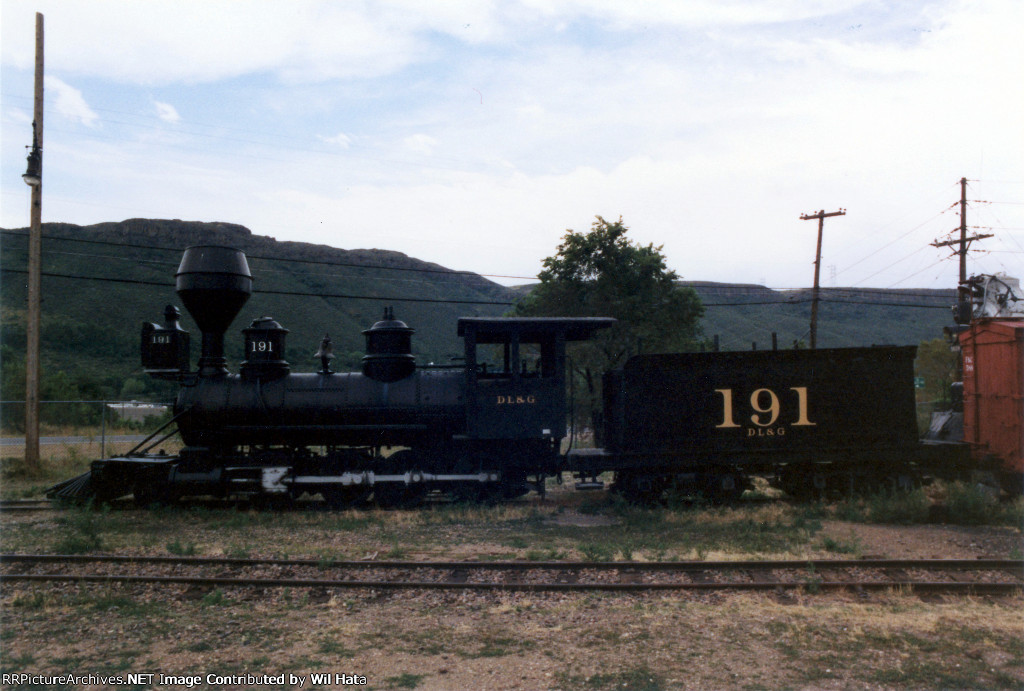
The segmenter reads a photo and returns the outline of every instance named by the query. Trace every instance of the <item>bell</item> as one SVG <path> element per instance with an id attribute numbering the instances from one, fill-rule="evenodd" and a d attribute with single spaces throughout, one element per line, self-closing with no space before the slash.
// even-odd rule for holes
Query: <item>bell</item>
<path id="1" fill-rule="evenodd" d="M 314 355 L 314 357 L 320 358 L 322 366 L 321 373 L 324 374 L 331 374 L 329 363 L 334 357 L 332 345 L 329 335 L 325 333 L 318 350 Z"/>

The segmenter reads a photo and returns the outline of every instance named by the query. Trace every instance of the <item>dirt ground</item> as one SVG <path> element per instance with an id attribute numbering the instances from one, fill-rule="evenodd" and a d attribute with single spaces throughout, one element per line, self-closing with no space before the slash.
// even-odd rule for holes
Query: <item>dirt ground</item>
<path id="1" fill-rule="evenodd" d="M 823 521 L 822 535 L 838 540 L 854 541 L 860 548 L 860 556 L 866 557 L 932 559 L 967 559 L 988 557 L 997 558 L 1020 558 L 1020 552 L 1023 547 L 1020 531 L 1002 527 L 927 525 L 895 526 L 887 525 L 870 525 L 836 521 Z"/>
<path id="2" fill-rule="evenodd" d="M 233 590 L 172 586 L 33 585 L 8 582 L 0 594 L 2 673 L 102 676 L 155 674 L 146 688 L 189 688 L 188 682 L 159 675 L 199 675 L 198 686 L 209 688 L 298 688 L 363 688 L 386 689 L 636 689 L 1024 689 L 1024 597 L 925 596 L 896 592 L 873 594 L 796 592 L 792 594 L 656 593 L 638 595 L 335 591 L 301 589 Z M 571 559 L 590 541 L 622 532 L 624 519 L 614 513 L 551 505 L 430 516 L 406 511 L 338 518 L 199 514 L 131 512 L 99 520 L 104 550 L 122 553 L 167 553 L 166 546 L 187 544 L 203 555 L 229 553 L 239 539 L 255 545 L 288 545 L 289 556 L 317 556 L 321 545 L 331 545 L 332 553 L 380 555 L 399 549 L 403 558 L 522 557 L 529 549 L 558 552 Z M 1021 557 L 1021 530 L 1013 527 L 929 525 L 891 526 L 823 519 L 789 543 L 766 542 L 762 557 L 839 557 L 835 545 L 858 556 L 944 558 Z M 46 515 L 2 516 L 3 551 L 44 548 L 70 529 L 84 532 L 75 520 Z M 708 531 L 726 519 L 746 530 L 759 522 L 788 527 L 788 508 L 760 508 L 665 520 L 658 539 L 670 540 L 676 530 Z M 706 559 L 752 557 L 728 547 L 733 537 L 701 548 Z M 640 539 L 646 530 L 639 520 L 625 526 Z M 668 543 L 668 558 L 692 543 Z M 639 542 L 636 557 L 645 558 L 652 543 Z M 43 678 L 50 688 L 83 687 Z M 41 688 L 6 682 L 4 688 Z M 276 556 L 262 548 L 250 556 Z M 150 540 L 157 526 L 168 531 Z"/>

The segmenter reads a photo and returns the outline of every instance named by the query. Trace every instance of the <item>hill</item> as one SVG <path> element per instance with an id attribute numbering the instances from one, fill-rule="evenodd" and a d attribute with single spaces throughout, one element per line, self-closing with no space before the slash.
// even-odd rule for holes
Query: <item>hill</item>
<path id="1" fill-rule="evenodd" d="M 99 383 L 88 396 L 148 395 L 164 391 L 141 372 L 138 351 L 139 331 L 143 321 L 161 322 L 164 304 L 181 304 L 174 291 L 174 275 L 184 248 L 198 243 L 234 246 L 246 252 L 254 279 L 254 294 L 225 336 L 229 363 L 243 360 L 241 329 L 256 317 L 272 316 L 290 331 L 286 356 L 296 371 L 312 371 L 318 363 L 313 357 L 324 334 L 330 333 L 336 355 L 335 370 L 357 368 L 365 346 L 361 332 L 381 317 L 385 306 L 394 306 L 396 316 L 415 328 L 414 348 L 419 361 L 447 362 L 461 352 L 454 325 L 459 316 L 495 316 L 504 313 L 529 287 L 506 288 L 474 274 L 457 272 L 392 251 L 373 249 L 348 250 L 258 236 L 240 225 L 132 218 L 121 222 L 81 226 L 60 223 L 44 224 L 43 271 L 42 363 L 44 372 Z M 913 344 L 939 337 L 955 298 L 954 291 L 846 289 L 823 289 L 819 317 L 819 346 L 828 347 L 879 344 Z M 688 281 L 708 307 L 702 329 L 709 340 L 717 335 L 724 350 L 771 348 L 771 333 L 775 331 L 780 347 L 791 347 L 794 340 L 807 341 L 811 291 L 776 291 L 763 286 Z M 0 337 L 7 383 L 4 399 L 22 398 L 10 368 L 19 364 L 24 352 L 26 230 L 0 230 L 0 306 L 2 310 Z M 182 322 L 198 344 L 198 329 L 186 314 Z"/>
<path id="2" fill-rule="evenodd" d="M 57 370 L 102 381 L 108 396 L 118 396 L 127 380 L 135 380 L 130 388 L 149 390 L 148 378 L 141 371 L 138 352 L 140 327 L 144 321 L 161 322 L 164 304 L 182 305 L 174 290 L 174 275 L 185 246 L 207 244 L 234 246 L 246 252 L 254 279 L 254 293 L 225 336 L 229 363 L 243 360 L 241 330 L 254 318 L 271 315 L 289 330 L 286 357 L 297 371 L 311 371 L 315 364 L 313 356 L 325 332 L 331 336 L 336 356 L 335 369 L 356 368 L 365 348 L 361 332 L 381 318 L 385 306 L 394 305 L 395 316 L 417 329 L 413 345 L 420 361 L 447 361 L 460 352 L 455 326 L 457 317 L 499 315 L 508 310 L 514 298 L 507 289 L 472 273 L 457 272 L 392 251 L 372 249 L 347 250 L 258 236 L 238 224 L 133 219 L 121 222 L 92 225 L 43 224 L 43 256 L 42 365 L 45 372 Z M 3 231 L 0 258 L 2 273 L 0 342 L 9 358 L 24 353 L 25 272 L 27 259 L 26 230 Z M 189 316 L 183 315 L 182 326 L 193 333 L 193 343 L 198 343 L 198 330 Z M 193 345 L 193 363 L 198 356 L 198 345 Z"/>
<path id="3" fill-rule="evenodd" d="M 879 345 L 913 345 L 941 337 L 943 327 L 952 323 L 951 307 L 956 303 L 956 290 L 844 288 L 821 288 L 818 315 L 818 346 L 825 348 Z M 696 282 L 684 282 L 698 291 L 706 310 L 703 326 L 705 337 L 711 339 L 718 335 L 722 350 L 744 350 L 756 343 L 759 349 L 770 348 L 774 331 L 780 348 L 790 348 L 794 341 L 808 342 L 812 296 L 811 289 L 779 291 L 758 285 Z"/>

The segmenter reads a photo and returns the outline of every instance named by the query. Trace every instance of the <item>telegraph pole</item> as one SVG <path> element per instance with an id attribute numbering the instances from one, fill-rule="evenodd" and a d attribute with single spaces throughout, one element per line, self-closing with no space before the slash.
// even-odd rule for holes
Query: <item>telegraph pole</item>
<path id="1" fill-rule="evenodd" d="M 818 219 L 817 247 L 816 251 L 812 305 L 810 328 L 810 348 L 814 350 L 817 346 L 817 320 L 820 291 L 820 266 L 822 246 L 824 218 L 845 215 L 846 211 L 841 208 L 837 211 L 827 213 L 821 210 L 814 214 L 802 214 L 799 219 L 803 220 Z"/>
<path id="2" fill-rule="evenodd" d="M 959 245 L 957 252 L 959 256 L 959 274 L 957 323 L 968 323 L 970 319 L 970 298 L 967 279 L 966 261 L 970 243 L 977 240 L 993 237 L 992 234 L 975 235 L 969 238 L 967 236 L 967 178 L 961 178 L 960 183 L 961 188 L 959 240 L 950 240 L 941 242 L 937 240 L 930 244 L 935 247 L 951 247 Z"/>
<path id="3" fill-rule="evenodd" d="M 25 459 L 28 469 L 36 469 L 40 466 L 39 443 L 39 390 L 40 296 L 42 171 L 43 119 L 44 23 L 42 13 L 36 13 L 36 55 L 35 60 L 33 141 L 28 170 L 23 177 L 31 189 L 31 200 L 28 265 L 26 344 Z"/>

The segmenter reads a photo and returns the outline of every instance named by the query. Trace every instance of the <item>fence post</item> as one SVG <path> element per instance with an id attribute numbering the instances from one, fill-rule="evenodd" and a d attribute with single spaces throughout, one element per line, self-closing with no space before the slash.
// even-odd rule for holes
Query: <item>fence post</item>
<path id="1" fill-rule="evenodd" d="M 105 439 L 107 401 L 101 401 L 101 458 L 106 458 L 105 449 Z"/>

